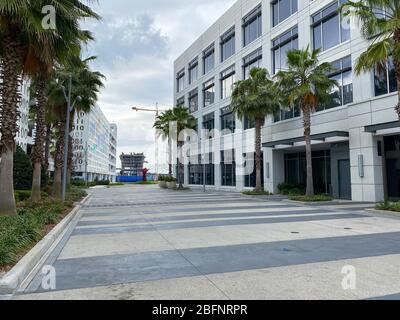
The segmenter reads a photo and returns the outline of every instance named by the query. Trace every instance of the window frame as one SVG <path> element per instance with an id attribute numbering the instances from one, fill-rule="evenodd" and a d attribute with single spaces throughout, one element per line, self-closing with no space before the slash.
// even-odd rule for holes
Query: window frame
<path id="1" fill-rule="evenodd" d="M 236 75 L 235 65 L 232 65 L 232 66 L 228 68 L 221 72 L 220 77 L 220 87 L 221 91 L 220 98 L 223 100 L 228 98 L 231 97 L 232 91 L 233 89 L 233 85 L 235 82 L 235 73 Z M 231 94 L 229 95 L 226 94 L 227 90 L 228 92 L 227 88 L 224 88 L 224 81 L 231 77 L 233 77 L 232 86 L 230 92 Z"/>
<path id="2" fill-rule="evenodd" d="M 299 36 L 298 27 L 297 25 L 285 32 L 280 35 L 272 40 L 271 56 L 272 60 L 272 68 L 273 74 L 276 74 L 277 72 L 275 57 L 275 51 L 279 49 L 279 55 L 281 58 L 281 48 L 285 46 L 286 44 L 290 43 L 291 45 L 291 49 L 297 49 L 298 49 L 299 45 L 297 45 L 297 48 L 293 48 L 293 43 L 296 39 L 298 44 L 298 42 Z M 289 33 L 291 35 L 290 36 L 286 38 L 286 37 Z"/>
<path id="3" fill-rule="evenodd" d="M 193 84 L 193 82 L 198 80 L 199 76 L 198 71 L 199 64 L 198 57 L 197 57 L 191 61 L 188 66 L 188 67 L 189 85 Z M 192 71 L 195 69 L 197 69 L 197 74 L 196 79 L 193 79 L 192 76 Z"/>
<path id="4" fill-rule="evenodd" d="M 281 23 L 288 19 L 296 13 L 298 12 L 298 0 L 286 0 L 289 1 L 290 3 L 290 15 L 282 20 L 280 20 L 280 3 L 285 0 L 272 0 L 271 3 L 271 18 L 272 26 L 273 28 L 277 26 Z M 278 16 L 278 20 L 276 23 L 275 20 L 274 7 L 277 3 L 278 5 L 278 10 L 277 14 Z M 293 7 L 294 1 L 296 4 L 296 9 L 294 12 L 294 5 Z"/>
<path id="5" fill-rule="evenodd" d="M 235 26 L 233 26 L 223 34 L 220 38 L 220 59 L 221 63 L 233 56 L 236 52 L 236 33 Z M 225 45 L 231 41 L 233 41 L 232 50 L 231 54 L 230 55 L 225 57 L 224 55 L 225 51 L 224 50 L 224 45 Z"/>
<path id="6" fill-rule="evenodd" d="M 242 18 L 242 39 L 243 47 L 245 47 L 261 37 L 263 33 L 262 20 L 262 5 L 260 4 L 257 6 Z M 252 40 L 248 40 L 251 38 L 247 36 L 246 28 L 250 26 L 253 22 L 257 22 L 257 37 Z"/>
<path id="7" fill-rule="evenodd" d="M 189 92 L 188 102 L 189 100 L 189 111 L 191 114 L 197 112 L 199 109 L 199 99 L 198 88 L 196 88 L 192 90 Z M 195 98 L 197 98 L 197 104 L 195 109 L 196 110 L 192 109 L 192 105 L 191 100 Z"/>
<path id="8" fill-rule="evenodd" d="M 259 62 L 259 64 L 262 64 L 263 56 L 262 47 L 259 48 L 243 58 L 243 63 L 242 67 L 243 75 L 243 79 L 247 79 L 246 72 L 246 68 L 250 66 L 256 62 Z"/>
<path id="9" fill-rule="evenodd" d="M 320 39 L 319 39 L 321 46 L 321 52 L 324 52 L 346 42 L 351 39 L 350 30 L 348 38 L 349 39 L 343 40 L 343 28 L 341 23 L 342 19 L 342 13 L 338 11 L 338 10 L 342 4 L 347 2 L 347 0 L 335 0 L 316 12 L 310 16 L 311 22 L 312 47 L 314 50 L 319 48 L 315 48 L 315 36 L 314 31 L 316 27 L 320 27 Z M 339 40 L 339 43 L 329 48 L 324 48 L 324 31 L 323 24 L 332 19 L 338 15 L 339 22 L 338 26 L 339 32 L 338 36 Z M 329 12 L 324 17 L 323 13 L 331 7 L 334 7 L 336 4 L 336 9 L 331 12 Z M 320 17 L 315 20 L 318 15 Z"/>
<path id="10" fill-rule="evenodd" d="M 203 58 L 202 56 L 203 64 L 203 75 L 205 75 L 215 68 L 215 45 L 213 42 L 211 45 L 204 50 L 203 51 Z M 213 58 L 212 63 L 212 67 L 208 70 L 206 70 L 206 61 L 211 55 Z"/>
<path id="11" fill-rule="evenodd" d="M 202 88 L 203 95 L 203 108 L 206 108 L 214 104 L 216 99 L 216 87 L 215 80 L 216 79 L 212 78 L 203 83 L 203 90 Z M 206 93 L 209 88 L 213 88 L 213 93 L 214 93 L 212 102 L 206 105 Z"/>

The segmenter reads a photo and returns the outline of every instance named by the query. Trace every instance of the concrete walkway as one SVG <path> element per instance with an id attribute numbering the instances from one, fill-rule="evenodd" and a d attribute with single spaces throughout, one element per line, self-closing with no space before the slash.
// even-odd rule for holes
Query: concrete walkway
<path id="1" fill-rule="evenodd" d="M 82 217 L 61 242 L 45 264 L 54 266 L 56 273 L 56 291 L 47 291 L 42 288 L 42 274 L 37 274 L 24 292 L 16 295 L 14 299 L 341 299 L 400 298 L 400 219 L 377 217 L 366 214 L 360 205 L 322 206 L 303 206 L 274 199 L 251 198 L 236 193 L 189 191 L 184 192 L 161 190 L 156 186 L 126 186 L 91 190 L 92 196 L 81 210 Z"/>

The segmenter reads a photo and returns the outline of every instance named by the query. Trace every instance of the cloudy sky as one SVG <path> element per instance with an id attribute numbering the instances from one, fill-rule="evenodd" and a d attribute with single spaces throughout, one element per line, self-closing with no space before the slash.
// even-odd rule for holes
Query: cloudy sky
<path id="1" fill-rule="evenodd" d="M 154 113 L 135 113 L 131 110 L 131 106 L 140 106 L 146 108 L 154 108 L 157 101 L 161 108 L 171 107 L 173 103 L 173 61 L 225 11 L 236 1 L 234 0 L 99 0 L 99 4 L 93 7 L 104 19 L 100 22 L 88 22 L 86 27 L 93 31 L 97 41 L 88 46 L 88 54 L 98 56 L 98 60 L 92 66 L 106 75 L 107 79 L 106 85 L 100 96 L 99 104 L 109 120 L 118 124 L 118 153 L 145 152 L 150 170 L 154 168 L 155 132 L 151 129 L 154 121 Z M 166 157 L 165 147 L 160 142 L 160 162 L 165 161 Z"/>

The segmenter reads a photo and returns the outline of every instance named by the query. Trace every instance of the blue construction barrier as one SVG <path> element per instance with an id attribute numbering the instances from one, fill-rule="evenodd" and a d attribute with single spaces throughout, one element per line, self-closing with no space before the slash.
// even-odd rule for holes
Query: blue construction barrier
<path id="1" fill-rule="evenodd" d="M 119 183 L 130 183 L 141 182 L 143 181 L 143 177 L 141 176 L 117 176 L 116 181 Z M 152 175 L 148 175 L 147 177 L 147 181 L 152 181 L 154 180 L 154 176 Z"/>

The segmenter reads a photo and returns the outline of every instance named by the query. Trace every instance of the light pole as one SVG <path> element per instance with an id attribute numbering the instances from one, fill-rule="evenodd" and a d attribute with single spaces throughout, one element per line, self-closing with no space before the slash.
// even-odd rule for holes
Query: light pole
<path id="1" fill-rule="evenodd" d="M 156 172 L 154 173 L 158 174 L 159 166 L 159 158 L 158 141 L 158 137 L 156 132 L 155 139 L 155 170 Z M 150 112 L 155 112 L 155 116 L 157 120 L 158 117 L 160 112 L 158 103 L 156 103 L 156 109 L 150 109 L 139 107 L 133 107 L 132 110 L 137 112 L 141 111 Z M 160 110 L 163 111 L 167 111 L 165 110 Z"/>
<path id="2" fill-rule="evenodd" d="M 70 114 L 73 110 L 76 102 L 81 101 L 81 97 L 77 96 L 75 100 L 71 106 L 72 77 L 71 75 L 69 78 L 69 84 L 68 93 L 67 95 L 66 90 L 64 86 L 62 86 L 62 90 L 66 101 L 67 103 L 66 126 L 66 130 L 64 144 L 64 157 L 63 170 L 62 193 L 62 199 L 64 202 L 66 197 L 67 177 L 67 173 L 68 151 L 70 132 Z"/>

